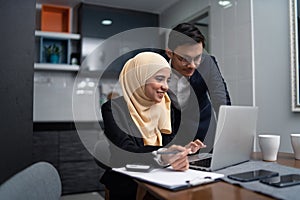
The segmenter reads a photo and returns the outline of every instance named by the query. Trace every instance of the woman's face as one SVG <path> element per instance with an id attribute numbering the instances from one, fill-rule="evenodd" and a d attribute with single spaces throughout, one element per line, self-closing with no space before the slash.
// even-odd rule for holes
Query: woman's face
<path id="1" fill-rule="evenodd" d="M 167 92 L 168 88 L 168 80 L 169 82 L 171 72 L 169 68 L 164 68 L 160 70 L 146 81 L 145 90 L 145 95 L 149 98 L 157 103 L 160 103 L 162 100 L 164 96 L 165 92 Z"/>

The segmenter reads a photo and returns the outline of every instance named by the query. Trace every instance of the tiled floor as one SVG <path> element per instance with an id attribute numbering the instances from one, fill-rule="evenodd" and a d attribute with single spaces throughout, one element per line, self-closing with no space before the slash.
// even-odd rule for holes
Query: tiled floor
<path id="1" fill-rule="evenodd" d="M 92 192 L 90 193 L 74 194 L 70 195 L 66 195 L 62 196 L 60 200 L 104 200 L 104 198 L 97 192 Z"/>

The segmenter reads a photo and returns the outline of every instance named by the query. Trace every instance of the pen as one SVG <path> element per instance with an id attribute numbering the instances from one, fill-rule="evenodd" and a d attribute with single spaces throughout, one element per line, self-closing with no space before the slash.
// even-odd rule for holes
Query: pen
<path id="1" fill-rule="evenodd" d="M 177 151 L 158 151 L 155 153 L 160 154 L 175 154 L 183 152 L 181 151 L 175 150 Z"/>

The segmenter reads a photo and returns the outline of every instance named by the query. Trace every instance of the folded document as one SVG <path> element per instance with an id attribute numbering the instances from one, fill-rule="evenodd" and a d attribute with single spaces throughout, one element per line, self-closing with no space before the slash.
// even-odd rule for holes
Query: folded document
<path id="1" fill-rule="evenodd" d="M 221 178 L 225 176 L 219 173 L 207 172 L 190 169 L 183 171 L 174 171 L 171 167 L 165 168 L 157 168 L 147 173 L 141 172 L 137 172 L 127 171 L 124 166 L 123 168 L 113 168 L 114 171 L 125 174 L 134 178 L 163 187 L 167 189 L 174 190 L 179 190 L 187 188 L 198 185 L 209 183 Z"/>

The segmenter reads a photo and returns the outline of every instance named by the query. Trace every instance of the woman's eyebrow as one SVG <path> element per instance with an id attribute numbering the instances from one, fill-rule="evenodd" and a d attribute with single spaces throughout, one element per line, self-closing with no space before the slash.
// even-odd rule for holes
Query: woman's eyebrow
<path id="1" fill-rule="evenodd" d="M 165 76 L 167 75 L 157 75 L 154 77 L 161 78 L 169 78 L 171 76 L 169 75 Z"/>

